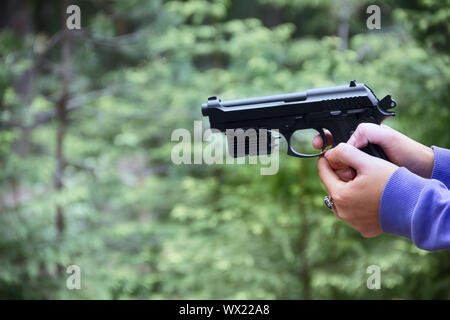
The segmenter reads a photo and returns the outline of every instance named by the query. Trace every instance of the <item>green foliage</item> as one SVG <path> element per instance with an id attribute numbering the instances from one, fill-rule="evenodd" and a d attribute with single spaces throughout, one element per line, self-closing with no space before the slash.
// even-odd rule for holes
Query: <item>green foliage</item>
<path id="1" fill-rule="evenodd" d="M 152 1 L 128 0 L 107 3 L 101 8 L 87 1 L 81 3 L 83 31 L 72 38 L 69 111 L 64 140 L 64 187 L 59 191 L 54 188 L 58 128 L 61 122 L 53 113 L 51 120 L 34 125 L 45 115 L 56 111 L 63 88 L 61 73 L 61 44 L 53 45 L 43 58 L 40 46 L 49 46 L 53 34 L 48 28 L 36 24 L 36 31 L 20 37 L 9 30 L 0 31 L 0 117 L 3 129 L 0 135 L 0 298 L 235 299 L 450 298 L 448 290 L 450 260 L 447 254 L 426 252 L 418 249 L 405 239 L 384 235 L 374 239 L 365 239 L 327 211 L 322 203 L 325 192 L 317 176 L 316 161 L 285 156 L 286 144 L 281 144 L 280 171 L 274 176 L 261 176 L 258 165 L 175 165 L 170 161 L 172 131 L 177 128 L 193 129 L 193 120 L 201 120 L 200 105 L 212 93 L 228 99 L 297 91 L 323 86 L 344 84 L 353 79 L 369 84 L 379 96 L 390 93 L 398 100 L 398 118 L 387 123 L 424 143 L 450 147 L 448 125 L 450 118 L 448 85 L 450 77 L 447 51 L 435 51 L 427 46 L 440 49 L 443 43 L 433 27 L 447 21 L 448 8 L 439 8 L 426 1 L 416 1 L 424 12 L 416 17 L 426 20 L 417 31 L 408 16 L 406 7 L 387 6 L 395 21 L 376 32 L 365 29 L 364 5 L 349 1 L 355 10 L 348 50 L 340 51 L 340 39 L 335 35 L 339 18 L 333 1 L 255 1 L 251 10 L 244 1 Z M 366 268 L 374 263 L 382 269 L 382 290 L 372 291 L 366 288 Z M 82 274 L 82 290 L 67 290 L 65 266 L 79 264 Z M 61 13 L 48 7 L 49 11 L 35 9 L 31 14 L 38 22 L 45 11 L 56 21 Z M 56 221 L 58 207 L 64 209 L 64 232 L 58 232 Z M 282 20 L 275 24 L 266 15 L 277 11 Z M 25 79 L 32 79 L 28 90 L 19 90 Z"/>

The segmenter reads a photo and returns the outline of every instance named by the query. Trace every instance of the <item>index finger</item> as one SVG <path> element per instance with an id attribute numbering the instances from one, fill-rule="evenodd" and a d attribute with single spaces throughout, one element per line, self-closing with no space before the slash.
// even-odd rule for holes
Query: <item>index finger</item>
<path id="1" fill-rule="evenodd" d="M 335 194 L 337 190 L 341 188 L 346 184 L 341 180 L 339 178 L 331 167 L 326 158 L 322 157 L 320 157 L 318 161 L 319 177 L 323 184 L 329 195 Z"/>

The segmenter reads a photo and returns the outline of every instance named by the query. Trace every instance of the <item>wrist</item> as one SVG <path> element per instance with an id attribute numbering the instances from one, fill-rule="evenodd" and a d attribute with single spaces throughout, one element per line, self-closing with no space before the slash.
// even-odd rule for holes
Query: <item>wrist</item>
<path id="1" fill-rule="evenodd" d="M 412 231 L 412 214 L 419 198 L 421 192 L 426 183 L 426 180 L 413 173 L 404 167 L 400 167 L 391 177 L 384 188 L 379 209 L 379 217 L 382 230 L 386 233 L 398 235 L 406 237 L 410 239 L 412 238 L 411 229 Z"/>
<path id="2" fill-rule="evenodd" d="M 434 152 L 432 148 L 424 146 L 424 149 L 422 157 L 422 166 L 421 171 L 419 175 L 427 179 L 431 178 L 433 170 L 434 164 Z"/>

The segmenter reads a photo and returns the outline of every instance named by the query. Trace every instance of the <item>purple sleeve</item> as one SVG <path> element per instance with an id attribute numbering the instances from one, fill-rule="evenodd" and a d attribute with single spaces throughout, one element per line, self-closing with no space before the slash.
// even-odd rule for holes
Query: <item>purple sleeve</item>
<path id="1" fill-rule="evenodd" d="M 434 152 L 434 163 L 433 170 L 431 178 L 436 179 L 442 182 L 450 189 L 450 150 L 441 148 L 435 146 L 431 146 Z"/>
<path id="2" fill-rule="evenodd" d="M 404 236 L 412 240 L 417 247 L 430 251 L 442 249 L 450 250 L 450 192 L 444 183 L 435 179 L 425 179 L 412 173 L 402 166 L 392 175 L 385 187 L 382 196 L 379 210 L 380 222 L 383 231 L 386 233 Z"/>

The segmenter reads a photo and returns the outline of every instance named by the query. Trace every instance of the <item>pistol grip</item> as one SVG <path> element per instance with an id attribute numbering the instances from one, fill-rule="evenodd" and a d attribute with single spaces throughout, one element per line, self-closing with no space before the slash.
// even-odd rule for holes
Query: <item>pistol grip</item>
<path id="1" fill-rule="evenodd" d="M 337 145 L 342 142 L 347 142 L 360 122 L 341 122 L 340 124 L 333 127 L 329 129 L 332 135 L 333 135 L 334 143 L 333 147 Z M 384 152 L 381 147 L 375 144 L 370 143 L 361 149 L 363 151 L 372 156 L 380 158 L 387 161 L 390 161 Z"/>
<path id="2" fill-rule="evenodd" d="M 360 149 L 370 155 L 380 158 L 384 160 L 389 161 L 388 157 L 386 155 L 380 146 L 377 146 L 379 145 L 369 143 L 368 145 L 363 148 Z"/>

